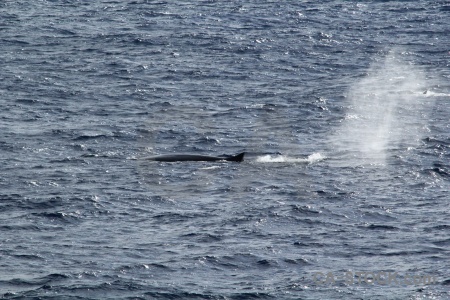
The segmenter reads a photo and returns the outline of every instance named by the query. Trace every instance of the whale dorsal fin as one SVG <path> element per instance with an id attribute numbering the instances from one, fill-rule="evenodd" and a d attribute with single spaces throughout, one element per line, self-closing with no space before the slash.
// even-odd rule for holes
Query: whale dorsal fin
<path id="1" fill-rule="evenodd" d="M 242 162 L 245 154 L 245 152 L 243 152 L 234 156 L 228 157 L 224 160 L 228 161 L 241 162 Z"/>

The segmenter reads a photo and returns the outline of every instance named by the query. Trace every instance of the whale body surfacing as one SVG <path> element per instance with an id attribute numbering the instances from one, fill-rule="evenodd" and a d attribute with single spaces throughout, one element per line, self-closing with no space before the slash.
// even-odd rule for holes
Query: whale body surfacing
<path id="1" fill-rule="evenodd" d="M 170 154 L 154 156 L 145 159 L 149 160 L 164 162 L 168 162 L 191 161 L 225 161 L 242 162 L 245 152 L 235 155 L 209 156 L 205 155 L 185 154 Z"/>

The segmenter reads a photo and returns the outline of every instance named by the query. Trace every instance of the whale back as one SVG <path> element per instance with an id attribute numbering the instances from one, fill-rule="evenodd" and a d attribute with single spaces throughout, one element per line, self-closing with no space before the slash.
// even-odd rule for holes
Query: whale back
<path id="1" fill-rule="evenodd" d="M 220 157 L 203 155 L 187 154 L 170 154 L 154 156 L 146 158 L 148 160 L 158 161 L 165 162 L 191 161 L 225 161 L 242 162 L 245 152 L 232 156 L 218 156 Z"/>

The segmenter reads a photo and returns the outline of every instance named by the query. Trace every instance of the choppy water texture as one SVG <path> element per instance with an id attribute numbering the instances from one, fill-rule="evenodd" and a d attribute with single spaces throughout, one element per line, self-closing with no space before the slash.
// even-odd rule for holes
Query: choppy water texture
<path id="1" fill-rule="evenodd" d="M 450 4 L 446 1 L 123 1 L 48 1 L 1 1 L 0 6 L 0 128 L 1 177 L 0 182 L 0 295 L 7 299 L 449 299 L 449 198 Z M 211 155 L 233 154 L 247 151 L 244 163 L 204 162 L 165 163 L 146 161 L 145 156 L 184 152 Z M 432 284 L 425 284 L 425 278 L 436 278 Z"/>

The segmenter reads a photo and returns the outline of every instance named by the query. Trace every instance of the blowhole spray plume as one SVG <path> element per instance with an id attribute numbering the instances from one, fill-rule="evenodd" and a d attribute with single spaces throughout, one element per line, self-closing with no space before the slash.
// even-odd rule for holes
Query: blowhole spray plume
<path id="1" fill-rule="evenodd" d="M 390 151 L 411 147 L 417 144 L 428 123 L 428 112 L 432 105 L 431 101 L 424 93 L 427 86 L 424 73 L 418 67 L 411 64 L 402 59 L 400 52 L 392 50 L 383 61 L 374 63 L 368 71 L 368 76 L 353 85 L 348 92 L 349 107 L 347 113 L 340 126 L 333 136 L 331 141 L 334 147 L 338 149 L 342 155 L 349 155 L 348 160 L 357 159 L 358 164 L 385 164 Z"/>

